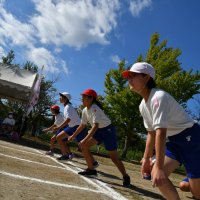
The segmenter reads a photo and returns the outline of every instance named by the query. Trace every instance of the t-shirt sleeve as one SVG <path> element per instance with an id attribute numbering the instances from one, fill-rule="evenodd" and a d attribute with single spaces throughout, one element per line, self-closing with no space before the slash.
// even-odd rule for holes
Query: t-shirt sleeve
<path id="1" fill-rule="evenodd" d="M 81 123 L 83 124 L 87 124 L 88 120 L 87 118 L 86 111 L 84 108 L 82 112 Z"/>
<path id="2" fill-rule="evenodd" d="M 93 106 L 92 109 L 92 119 L 93 123 L 100 123 L 101 119 L 101 111 L 97 106 Z"/>
<path id="3" fill-rule="evenodd" d="M 159 128 L 167 128 L 168 122 L 168 114 L 170 110 L 170 105 L 168 99 L 168 95 L 165 93 L 161 93 L 153 98 L 151 103 L 153 118 L 153 129 L 155 130 Z"/>
<path id="4" fill-rule="evenodd" d="M 69 118 L 70 120 L 72 118 L 73 112 L 73 107 L 69 106 L 66 108 L 66 114 L 65 119 Z"/>

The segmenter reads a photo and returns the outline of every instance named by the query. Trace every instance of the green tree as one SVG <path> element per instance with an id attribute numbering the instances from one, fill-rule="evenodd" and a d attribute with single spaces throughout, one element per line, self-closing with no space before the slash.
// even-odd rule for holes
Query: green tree
<path id="1" fill-rule="evenodd" d="M 117 128 L 119 134 L 124 141 L 124 147 L 123 156 L 126 156 L 127 149 L 133 146 L 138 149 L 142 146 L 139 138 L 137 133 L 143 133 L 144 129 L 143 124 L 138 108 L 141 99 L 138 95 L 133 93 L 129 90 L 127 85 L 127 81 L 121 77 L 121 72 L 130 67 L 131 66 L 125 66 L 125 61 L 121 61 L 118 66 L 118 69 L 112 69 L 107 73 L 105 78 L 106 96 L 104 102 L 107 112 L 110 117 Z M 180 103 L 185 107 L 188 100 L 192 98 L 195 94 L 199 94 L 200 84 L 200 75 L 198 71 L 193 73 L 192 69 L 187 72 L 181 68 L 181 64 L 178 59 L 181 54 L 181 50 L 177 48 L 167 47 L 167 40 L 159 42 L 159 33 L 154 33 L 151 38 L 150 47 L 145 56 L 139 55 L 136 61 L 145 61 L 152 64 L 155 68 L 156 72 L 156 82 L 159 88 L 161 88 L 169 92 Z"/>
<path id="2" fill-rule="evenodd" d="M 125 59 L 118 64 L 118 69 L 112 69 L 106 74 L 105 83 L 106 91 L 105 89 L 106 96 L 103 101 L 105 110 L 111 119 L 113 124 L 116 126 L 118 135 L 122 144 L 124 144 L 123 147 L 122 158 L 126 157 L 126 155 L 128 148 L 142 150 L 144 145 L 141 139 L 137 133 L 140 133 L 144 131 L 142 124 L 142 119 L 139 113 L 138 105 L 141 99 L 138 95 L 133 94 L 127 87 L 127 80 L 121 77 L 121 72 L 125 70 Z"/>
<path id="3" fill-rule="evenodd" d="M 8 54 L 6 55 L 8 56 L 3 56 L 2 59 L 2 63 L 5 64 L 11 65 L 15 57 L 14 52 L 13 50 L 10 50 Z"/>
<path id="4" fill-rule="evenodd" d="M 55 97 L 57 91 L 53 84 L 57 81 L 56 77 L 54 80 L 47 80 L 43 77 L 41 82 L 40 93 L 38 102 L 34 107 L 32 111 L 28 117 L 28 124 L 34 135 L 35 130 L 39 128 L 41 126 L 45 126 L 45 124 L 49 122 L 49 119 L 51 119 L 51 115 L 49 111 L 52 104 L 56 103 Z M 26 112 L 27 106 L 26 104 L 17 101 L 11 100 L 6 100 L 3 105 L 8 109 L 6 110 L 12 111 L 15 113 L 15 117 L 17 122 L 21 123 L 22 115 Z M 14 57 L 15 59 L 14 51 L 11 50 L 8 54 L 7 56 L 3 57 L 2 58 L 3 63 L 15 66 L 17 66 L 24 69 L 32 71 L 36 73 L 38 72 L 38 66 L 31 62 L 26 62 L 23 66 L 15 65 L 12 64 Z"/>
<path id="5" fill-rule="evenodd" d="M 150 47 L 144 60 L 150 63 L 155 67 L 156 73 L 156 82 L 158 86 L 159 87 L 167 91 L 181 104 L 186 108 L 186 104 L 189 99 L 193 98 L 194 95 L 199 93 L 200 86 L 199 81 L 200 83 L 200 77 L 199 70 L 192 74 L 193 70 L 192 69 L 188 71 L 188 72 L 182 69 L 181 64 L 178 59 L 178 58 L 181 54 L 181 50 L 177 48 L 175 49 L 171 47 L 167 47 L 167 40 L 163 40 L 165 41 L 159 43 L 159 37 L 160 37 L 158 33 L 156 33 L 152 35 Z"/>

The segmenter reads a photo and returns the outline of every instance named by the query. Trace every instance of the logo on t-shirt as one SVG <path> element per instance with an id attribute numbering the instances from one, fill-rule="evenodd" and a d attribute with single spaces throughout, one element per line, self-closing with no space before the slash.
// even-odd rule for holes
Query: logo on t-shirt
<path id="1" fill-rule="evenodd" d="M 154 98 L 153 100 L 153 104 L 155 108 L 158 108 L 159 106 L 159 102 L 157 98 Z"/>
<path id="2" fill-rule="evenodd" d="M 191 135 L 190 135 L 186 137 L 187 141 L 189 142 L 191 139 Z"/>

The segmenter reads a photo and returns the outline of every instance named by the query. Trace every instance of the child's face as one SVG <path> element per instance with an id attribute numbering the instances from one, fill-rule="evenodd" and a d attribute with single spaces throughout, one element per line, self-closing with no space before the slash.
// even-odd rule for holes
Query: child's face
<path id="1" fill-rule="evenodd" d="M 128 78 L 128 79 L 130 90 L 131 90 L 135 92 L 140 94 L 145 87 L 147 82 L 149 78 L 147 75 L 145 76 L 142 74 L 131 72 Z"/>
<path id="2" fill-rule="evenodd" d="M 55 110 L 53 109 L 51 109 L 52 114 L 55 115 Z"/>
<path id="3" fill-rule="evenodd" d="M 65 103 L 65 98 L 64 97 L 60 95 L 60 103 L 63 103 L 61 104 Z"/>
<path id="4" fill-rule="evenodd" d="M 82 95 L 82 101 L 84 106 L 86 107 L 90 107 L 92 103 L 93 98 L 90 97 L 86 95 Z"/>

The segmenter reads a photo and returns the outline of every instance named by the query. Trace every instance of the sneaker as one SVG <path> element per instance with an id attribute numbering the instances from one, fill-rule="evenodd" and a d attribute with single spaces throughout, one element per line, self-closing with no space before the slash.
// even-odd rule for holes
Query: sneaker
<path id="1" fill-rule="evenodd" d="M 48 151 L 44 154 L 51 156 L 55 155 L 54 154 L 52 150 Z"/>
<path id="2" fill-rule="evenodd" d="M 72 153 L 70 153 L 69 156 L 68 156 L 70 160 L 74 158 L 74 154 Z"/>
<path id="3" fill-rule="evenodd" d="M 127 175 L 123 177 L 123 186 L 126 187 L 130 186 L 130 176 Z"/>
<path id="4" fill-rule="evenodd" d="M 97 171 L 95 170 L 87 169 L 81 172 L 78 172 L 79 175 L 88 176 L 97 176 Z"/>
<path id="5" fill-rule="evenodd" d="M 93 163 L 93 168 L 96 169 L 99 165 L 99 163 L 95 160 Z"/>
<path id="6" fill-rule="evenodd" d="M 62 156 L 57 158 L 57 160 L 69 160 L 69 158 L 70 160 L 69 155 L 62 155 Z"/>

